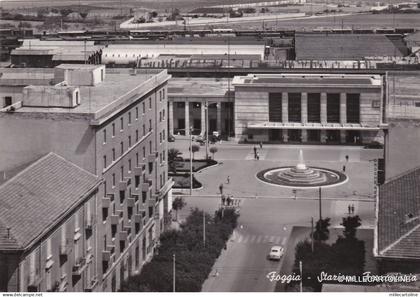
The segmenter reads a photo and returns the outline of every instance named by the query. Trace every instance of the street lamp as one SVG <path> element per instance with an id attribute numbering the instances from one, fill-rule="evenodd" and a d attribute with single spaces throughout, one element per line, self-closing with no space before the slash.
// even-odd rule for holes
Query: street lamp
<path id="1" fill-rule="evenodd" d="M 192 196 L 193 182 L 193 169 L 192 152 L 192 135 L 193 127 L 190 127 L 190 196 Z"/>
<path id="2" fill-rule="evenodd" d="M 208 160 L 208 135 L 209 137 L 208 128 L 209 128 L 208 121 L 208 103 L 206 100 L 205 105 L 205 134 L 206 140 L 205 138 L 206 152 L 206 160 Z"/>

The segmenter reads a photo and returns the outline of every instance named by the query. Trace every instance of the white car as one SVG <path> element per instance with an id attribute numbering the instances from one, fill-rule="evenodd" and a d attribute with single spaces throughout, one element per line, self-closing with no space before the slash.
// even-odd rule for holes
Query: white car
<path id="1" fill-rule="evenodd" d="M 271 247 L 268 257 L 269 260 L 280 260 L 284 253 L 284 248 L 280 246 L 275 246 Z"/>

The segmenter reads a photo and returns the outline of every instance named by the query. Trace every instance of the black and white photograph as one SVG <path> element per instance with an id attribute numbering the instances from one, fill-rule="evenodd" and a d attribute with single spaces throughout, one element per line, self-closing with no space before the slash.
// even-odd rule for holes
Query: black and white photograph
<path id="1" fill-rule="evenodd" d="M 0 0 L 0 297 L 39 297 L 71 291 L 74 295 L 129 293 L 152 296 L 191 292 L 219 294 L 330 294 L 340 293 L 403 297 L 420 297 L 420 0 L 156 0 Z"/>

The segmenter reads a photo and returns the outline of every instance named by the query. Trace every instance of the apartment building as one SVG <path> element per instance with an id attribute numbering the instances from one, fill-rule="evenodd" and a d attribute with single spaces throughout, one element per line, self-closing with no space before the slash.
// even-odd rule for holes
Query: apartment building
<path id="1" fill-rule="evenodd" d="M 51 70 L 54 75 L 47 85 L 31 85 L 22 87 L 21 93 L 8 94 L 12 103 L 0 110 L 0 153 L 4 160 L 0 168 L 6 175 L 15 168 L 49 152 L 57 153 L 78 166 L 103 179 L 103 185 L 99 188 L 96 209 L 98 259 L 96 267 L 98 281 L 95 286 L 79 288 L 74 290 L 111 291 L 118 291 L 121 281 L 130 275 L 140 271 L 142 265 L 152 257 L 159 235 L 165 227 L 172 204 L 171 192 L 172 182 L 167 173 L 167 97 L 166 84 L 170 77 L 165 70 L 130 73 L 126 70 L 107 71 L 103 65 L 73 65 L 63 64 Z M 30 69 L 20 69 L 14 71 L 30 71 Z"/>
<path id="2" fill-rule="evenodd" d="M 53 153 L 50 153 L 37 160 L 0 186 L 0 291 L 77 291 L 90 290 L 98 282 L 97 263 L 99 259 L 97 245 L 96 203 L 98 199 L 97 195 L 101 180 L 94 175 Z"/>

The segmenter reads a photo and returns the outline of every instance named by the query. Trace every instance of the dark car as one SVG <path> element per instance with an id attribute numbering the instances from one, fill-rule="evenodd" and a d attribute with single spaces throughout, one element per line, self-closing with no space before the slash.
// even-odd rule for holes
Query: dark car
<path id="1" fill-rule="evenodd" d="M 168 138 L 168 142 L 174 142 L 175 141 L 175 137 L 173 135 L 169 135 Z"/>
<path id="2" fill-rule="evenodd" d="M 381 145 L 381 143 L 376 141 L 372 141 L 371 143 L 365 145 L 364 148 L 369 149 L 382 149 L 384 147 L 382 143 Z"/>

